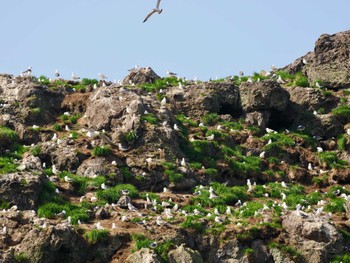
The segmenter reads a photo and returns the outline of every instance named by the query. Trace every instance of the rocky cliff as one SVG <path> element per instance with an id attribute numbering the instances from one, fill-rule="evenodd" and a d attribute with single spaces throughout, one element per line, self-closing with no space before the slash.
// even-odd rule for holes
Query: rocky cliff
<path id="1" fill-rule="evenodd" d="M 60 79 L 50 80 L 45 77 L 0 75 L 0 209 L 0 262 L 272 262 L 348 262 L 350 239 L 350 165 L 350 89 L 350 30 L 333 35 L 322 35 L 316 42 L 315 50 L 282 69 L 273 69 L 248 76 L 230 76 L 214 81 L 204 82 L 176 77 L 161 78 L 150 68 L 135 69 L 119 84 L 87 79 L 77 82 Z"/>

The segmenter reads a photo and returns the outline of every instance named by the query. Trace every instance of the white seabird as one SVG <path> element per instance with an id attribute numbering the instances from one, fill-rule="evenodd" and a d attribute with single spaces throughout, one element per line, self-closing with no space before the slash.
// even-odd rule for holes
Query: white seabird
<path id="1" fill-rule="evenodd" d="M 159 8 L 160 6 L 160 4 L 161 0 L 158 0 L 155 8 L 153 9 L 152 10 L 145 18 L 143 22 L 144 24 L 153 14 L 157 13 L 159 14 L 164 10 Z"/>
<path id="2" fill-rule="evenodd" d="M 80 79 L 80 77 L 76 75 L 72 72 L 72 78 L 75 82 L 76 81 Z"/>
<path id="3" fill-rule="evenodd" d="M 168 70 L 167 73 L 167 75 L 173 77 L 171 76 L 176 76 L 177 74 Z"/>
<path id="4" fill-rule="evenodd" d="M 58 78 L 60 77 L 60 74 L 56 68 L 55 73 L 55 77 Z"/>
<path id="5" fill-rule="evenodd" d="M 22 74 L 19 75 L 24 76 L 31 76 L 32 71 L 32 67 L 30 66 L 29 65 L 28 69 L 20 73 Z"/>

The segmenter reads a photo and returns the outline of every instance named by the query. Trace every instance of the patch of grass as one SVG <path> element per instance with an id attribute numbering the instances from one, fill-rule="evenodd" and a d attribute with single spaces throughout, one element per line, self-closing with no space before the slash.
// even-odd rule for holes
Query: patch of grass
<path id="1" fill-rule="evenodd" d="M 269 133 L 265 135 L 260 139 L 266 140 L 264 141 L 268 141 L 271 139 L 272 142 L 276 142 L 279 146 L 289 146 L 289 147 L 294 145 L 295 144 L 294 140 L 287 135 L 279 133 L 275 134 L 276 133 Z"/>
<path id="2" fill-rule="evenodd" d="M 181 122 L 183 124 L 187 124 L 191 127 L 197 127 L 198 125 L 196 121 L 192 120 L 187 117 L 184 116 L 186 115 L 180 114 L 176 116 L 177 120 L 177 121 Z"/>
<path id="3" fill-rule="evenodd" d="M 342 91 L 343 93 L 343 95 L 348 96 L 350 95 L 350 90 L 348 89 Z"/>
<path id="4" fill-rule="evenodd" d="M 1 199 L 0 200 L 0 210 L 6 209 L 10 208 L 10 204 L 7 202 Z"/>
<path id="5" fill-rule="evenodd" d="M 241 130 L 243 129 L 243 125 L 241 123 L 237 122 L 223 122 L 220 124 L 224 127 L 225 127 L 229 129 L 236 130 Z"/>
<path id="6" fill-rule="evenodd" d="M 303 255 L 293 247 L 292 246 L 284 245 L 274 242 L 270 242 L 268 245 L 269 248 L 276 248 L 282 251 L 283 252 L 288 254 L 294 258 L 301 261 L 302 263 L 305 260 Z"/>
<path id="7" fill-rule="evenodd" d="M 325 207 L 325 211 L 331 212 L 334 213 L 338 213 L 345 212 L 345 208 L 344 206 L 346 202 L 347 201 L 343 198 L 335 198 L 330 200 L 329 201 Z"/>
<path id="8" fill-rule="evenodd" d="M 334 257 L 336 258 L 332 259 L 331 263 L 350 263 L 350 254 L 345 254 L 343 255 L 338 255 Z"/>
<path id="9" fill-rule="evenodd" d="M 175 172 L 177 171 L 171 170 L 165 170 L 165 175 L 167 175 L 169 179 L 170 182 L 181 182 L 184 176 L 183 175 L 183 174 Z"/>
<path id="10" fill-rule="evenodd" d="M 37 145 L 31 149 L 31 151 L 34 156 L 38 156 L 41 152 L 41 147 L 38 145 Z"/>
<path id="11" fill-rule="evenodd" d="M 108 146 L 96 146 L 92 151 L 92 155 L 95 156 L 107 156 L 112 152 L 110 147 Z"/>
<path id="12" fill-rule="evenodd" d="M 48 79 L 46 76 L 42 75 L 37 79 L 38 81 L 39 82 L 44 85 L 49 85 L 50 83 L 49 77 Z"/>
<path id="13" fill-rule="evenodd" d="M 177 80 L 177 78 L 175 77 L 168 77 L 160 79 L 156 80 L 154 83 L 145 83 L 141 85 L 141 88 L 146 91 L 149 92 L 158 91 L 161 89 L 165 89 L 168 87 L 174 86 L 178 86 L 179 81 L 180 82 L 183 84 L 185 84 L 186 83 L 182 80 Z"/>
<path id="14" fill-rule="evenodd" d="M 294 83 L 295 86 L 304 87 L 309 87 L 310 85 L 310 84 L 307 77 L 305 76 L 300 72 L 298 72 L 297 74 L 296 72 Z"/>
<path id="15" fill-rule="evenodd" d="M 158 123 L 158 119 L 157 118 L 154 114 L 150 113 L 146 114 L 145 114 L 141 116 L 141 121 L 156 125 Z"/>
<path id="16" fill-rule="evenodd" d="M 97 193 L 98 200 L 99 199 L 104 200 L 108 202 L 109 203 L 115 203 L 118 201 L 122 194 L 121 193 L 122 190 L 129 190 L 129 197 L 131 198 L 135 198 L 139 197 L 139 193 L 135 186 L 134 186 L 130 184 L 120 184 L 113 187 L 105 189 L 106 190 L 99 190 Z"/>
<path id="17" fill-rule="evenodd" d="M 132 180 L 134 178 L 135 178 L 134 174 L 130 171 L 128 167 L 122 167 L 121 166 L 120 171 L 123 176 L 124 180 L 128 182 Z"/>
<path id="18" fill-rule="evenodd" d="M 69 115 L 62 114 L 60 118 L 61 118 L 62 121 L 66 124 L 76 124 L 78 120 L 81 116 L 81 114 Z"/>
<path id="19" fill-rule="evenodd" d="M 251 202 L 247 202 L 245 203 L 246 205 L 241 207 L 239 210 L 239 215 L 244 218 L 246 218 L 253 217 L 255 213 L 256 212 L 263 208 L 263 205 L 261 203 L 252 201 Z"/>
<path id="20" fill-rule="evenodd" d="M 350 107 L 346 105 L 342 105 L 338 107 L 333 109 L 331 112 L 336 116 L 338 116 L 342 118 L 347 121 L 349 121 L 350 119 Z"/>
<path id="21" fill-rule="evenodd" d="M 190 168 L 193 169 L 197 169 L 198 170 L 202 168 L 202 164 L 198 162 L 192 162 L 190 163 L 189 164 Z"/>
<path id="22" fill-rule="evenodd" d="M 3 174 L 7 174 L 16 172 L 16 164 L 15 164 L 13 159 L 9 157 L 0 157 L 0 175 Z"/>
<path id="23" fill-rule="evenodd" d="M 29 257 L 26 253 L 22 252 L 18 253 L 17 252 L 14 256 L 15 260 L 18 262 L 23 263 L 30 262 Z"/>
<path id="24" fill-rule="evenodd" d="M 93 86 L 95 83 L 96 85 L 100 82 L 96 79 L 92 79 L 84 78 L 81 80 L 81 84 L 86 86 L 88 85 Z"/>
<path id="25" fill-rule="evenodd" d="M 321 152 L 319 153 L 318 153 L 320 161 L 326 163 L 327 165 L 328 166 L 332 168 L 335 167 L 345 165 L 347 164 L 347 162 L 342 160 L 338 159 L 337 154 L 334 152 Z"/>
<path id="26" fill-rule="evenodd" d="M 104 242 L 108 239 L 110 234 L 108 230 L 104 229 L 94 229 L 84 234 L 84 236 L 90 244 L 95 244 L 100 242 Z"/>
<path id="27" fill-rule="evenodd" d="M 203 233 L 205 230 L 206 228 L 207 227 L 198 220 L 202 217 L 198 216 L 187 216 L 185 220 L 181 225 L 182 227 L 186 229 L 190 229 L 194 230 L 199 233 Z"/>
<path id="28" fill-rule="evenodd" d="M 130 143 L 135 141 L 138 137 L 137 133 L 135 132 L 137 131 L 132 131 L 134 130 L 127 132 L 123 134 L 123 138 L 126 142 Z"/>
<path id="29" fill-rule="evenodd" d="M 19 138 L 16 132 L 9 128 L 4 126 L 0 126 L 0 145 L 6 143 L 15 143 L 18 139 Z"/>
<path id="30" fill-rule="evenodd" d="M 208 114 L 207 114 L 201 118 L 201 122 L 206 125 L 210 125 L 210 126 L 214 125 L 219 121 L 219 117 L 217 113 L 210 113 Z"/>
<path id="31" fill-rule="evenodd" d="M 62 131 L 63 130 L 61 126 L 62 125 L 60 125 L 56 123 L 56 124 L 53 125 L 52 128 L 54 131 Z M 65 116 L 67 115 L 63 115 L 61 116 Z M 67 119 L 68 121 L 68 118 Z"/>
<path id="32" fill-rule="evenodd" d="M 140 250 L 142 248 L 149 248 L 153 241 L 149 239 L 145 236 L 142 234 L 133 234 L 132 233 L 131 238 L 134 243 L 134 249 L 133 247 L 132 252 L 134 252 Z"/>
<path id="33" fill-rule="evenodd" d="M 342 135 L 340 135 L 337 140 L 338 149 L 344 151 L 346 147 L 347 139 L 347 138 Z"/>

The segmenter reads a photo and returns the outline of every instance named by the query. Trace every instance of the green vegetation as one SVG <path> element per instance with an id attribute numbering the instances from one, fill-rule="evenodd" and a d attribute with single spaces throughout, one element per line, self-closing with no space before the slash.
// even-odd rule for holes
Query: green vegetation
<path id="1" fill-rule="evenodd" d="M 300 260 L 298 261 L 304 262 L 305 260 L 303 255 L 293 247 L 292 246 L 284 245 L 274 242 L 270 242 L 268 246 L 270 248 L 276 248 L 282 251 L 283 252 L 288 254 L 295 259 Z"/>
<path id="2" fill-rule="evenodd" d="M 10 204 L 7 202 L 1 199 L 0 200 L 0 208 L 1 210 L 10 208 Z"/>
<path id="3" fill-rule="evenodd" d="M 167 77 L 165 78 L 159 79 L 157 80 L 153 83 L 145 83 L 141 85 L 141 88 L 146 91 L 149 92 L 158 91 L 161 89 L 165 89 L 168 87 L 174 86 L 178 86 L 179 84 L 179 82 L 183 85 L 187 84 L 181 79 L 179 80 L 178 81 L 177 77 Z"/>
<path id="4" fill-rule="evenodd" d="M 298 72 L 297 74 L 296 72 L 294 83 L 295 86 L 304 87 L 309 87 L 310 85 L 310 84 L 307 77 L 305 76 L 300 72 Z"/>
<path id="5" fill-rule="evenodd" d="M 9 157 L 0 157 L 0 175 L 2 174 L 6 174 L 16 172 L 16 164 L 14 162 L 13 158 Z"/>
<path id="6" fill-rule="evenodd" d="M 31 150 L 31 151 L 34 156 L 38 156 L 41 152 L 41 148 L 38 144 L 37 146 L 34 146 Z"/>
<path id="7" fill-rule="evenodd" d="M 186 117 L 184 116 L 186 115 L 181 114 L 177 115 L 177 118 L 176 118 L 178 122 L 181 122 L 183 124 L 187 124 L 191 127 L 196 127 L 198 126 L 197 122 Z"/>
<path id="8" fill-rule="evenodd" d="M 16 132 L 9 128 L 4 126 L 0 126 L 0 146 L 1 144 L 10 143 L 14 143 L 18 140 L 18 136 Z"/>
<path id="9" fill-rule="evenodd" d="M 108 239 L 110 234 L 108 230 L 102 229 L 94 229 L 84 234 L 84 236 L 90 244 L 95 244 L 99 242 L 103 242 L 107 240 Z"/>
<path id="10" fill-rule="evenodd" d="M 350 254 L 346 254 L 342 255 L 339 255 L 335 256 L 335 258 L 330 262 L 333 263 L 350 263 Z"/>
<path id="11" fill-rule="evenodd" d="M 81 84 L 85 86 L 91 85 L 90 86 L 92 87 L 95 83 L 96 85 L 100 82 L 96 79 L 92 79 L 84 78 L 81 80 Z"/>
<path id="12" fill-rule="evenodd" d="M 320 161 L 326 163 L 327 165 L 328 166 L 332 168 L 348 164 L 344 161 L 339 159 L 338 160 L 337 153 L 333 152 L 321 152 L 319 153 L 318 153 Z"/>
<path id="13" fill-rule="evenodd" d="M 342 105 L 338 107 L 333 109 L 331 112 L 335 115 L 340 117 L 344 119 L 346 121 L 350 121 L 350 107 L 346 105 Z"/>
<path id="14" fill-rule="evenodd" d="M 210 126 L 214 125 L 219 121 L 219 117 L 217 113 L 210 113 L 206 115 L 201 118 L 201 122 L 206 125 L 210 125 Z"/>
<path id="15" fill-rule="evenodd" d="M 269 133 L 260 138 L 266 141 L 272 140 L 270 141 L 275 142 L 280 146 L 287 146 L 291 147 L 291 146 L 295 145 L 295 144 L 294 140 L 287 135 L 279 133 Z"/>
<path id="16" fill-rule="evenodd" d="M 54 131 L 62 131 L 62 126 L 56 123 L 56 124 L 53 125 L 52 128 Z"/>
<path id="17" fill-rule="evenodd" d="M 134 252 L 140 250 L 142 248 L 149 248 L 153 241 L 149 239 L 145 236 L 142 234 L 132 234 L 131 236 L 132 240 L 134 243 L 134 249 L 132 251 Z"/>
<path id="18" fill-rule="evenodd" d="M 17 262 L 24 263 L 30 262 L 29 258 L 27 254 L 23 252 L 19 253 L 16 253 L 14 256 L 14 257 Z"/>
<path id="19" fill-rule="evenodd" d="M 347 138 L 342 135 L 338 137 L 337 141 L 338 149 L 344 151 L 346 147 L 347 139 Z"/>
<path id="20" fill-rule="evenodd" d="M 123 137 L 125 141 L 129 143 L 133 142 L 138 138 L 137 133 L 137 132 L 132 130 L 132 131 L 127 132 L 123 134 Z"/>
<path id="21" fill-rule="evenodd" d="M 61 120 L 66 124 L 76 124 L 78 120 L 81 116 L 81 114 L 70 115 L 62 114 L 61 116 Z"/>
<path id="22" fill-rule="evenodd" d="M 145 114 L 141 116 L 141 121 L 149 123 L 155 125 L 159 122 L 158 121 L 157 117 L 155 117 L 155 115 L 151 113 L 147 113 L 149 114 Z"/>
<path id="23" fill-rule="evenodd" d="M 333 199 L 332 199 L 327 203 L 325 207 L 325 211 L 332 212 L 332 213 L 345 212 L 345 208 L 344 206 L 346 202 L 347 201 L 343 198 L 335 198 Z"/>
<path id="24" fill-rule="evenodd" d="M 111 154 L 112 151 L 110 147 L 108 146 L 96 146 L 92 151 L 92 155 L 95 156 L 106 156 L 110 154 Z"/>
<path id="25" fill-rule="evenodd" d="M 129 192 L 129 197 L 134 198 L 135 198 L 139 197 L 139 193 L 135 186 L 134 186 L 130 184 L 119 184 L 115 186 L 108 188 L 104 190 L 99 190 L 97 193 L 97 195 L 98 199 L 103 200 L 109 203 L 115 203 L 118 201 L 122 194 L 122 190 L 128 190 Z"/>

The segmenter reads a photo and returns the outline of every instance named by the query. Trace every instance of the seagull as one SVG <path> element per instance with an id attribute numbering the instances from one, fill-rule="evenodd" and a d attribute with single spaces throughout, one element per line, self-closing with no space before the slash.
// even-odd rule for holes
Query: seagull
<path id="1" fill-rule="evenodd" d="M 72 71 L 72 79 L 76 81 L 80 79 L 80 77 L 75 75 Z"/>
<path id="2" fill-rule="evenodd" d="M 275 130 L 268 128 L 265 129 L 267 133 L 274 133 L 275 131 Z"/>
<path id="3" fill-rule="evenodd" d="M 175 76 L 177 75 L 177 74 L 173 72 L 170 72 L 168 69 L 167 74 L 167 75 L 172 76 L 170 77 Z"/>
<path id="4" fill-rule="evenodd" d="M 55 73 L 55 77 L 58 78 L 60 77 L 60 74 L 56 68 Z"/>
<path id="5" fill-rule="evenodd" d="M 54 164 L 53 166 L 52 164 L 52 173 L 56 175 L 60 172 L 59 171 Z"/>
<path id="6" fill-rule="evenodd" d="M 104 74 L 98 73 L 98 75 L 101 81 L 102 80 L 103 81 L 107 79 L 107 76 Z"/>
<path id="7" fill-rule="evenodd" d="M 152 9 L 152 10 L 145 18 L 143 22 L 144 24 L 153 14 L 157 13 L 159 14 L 164 10 L 159 8 L 161 0 L 158 0 L 157 3 L 156 8 Z"/>
<path id="8" fill-rule="evenodd" d="M 259 156 L 262 160 L 263 159 L 265 158 L 265 151 L 264 151 L 260 153 Z"/>
<path id="9" fill-rule="evenodd" d="M 74 182 L 74 179 L 71 178 L 67 176 L 66 177 L 65 175 L 64 180 L 69 183 Z"/>
<path id="10" fill-rule="evenodd" d="M 27 70 L 24 71 L 20 74 L 23 76 L 30 76 L 32 72 L 32 68 L 30 65 Z"/>
<path id="11" fill-rule="evenodd" d="M 106 184 L 104 183 L 101 184 L 101 189 L 106 190 L 107 188 Z"/>

